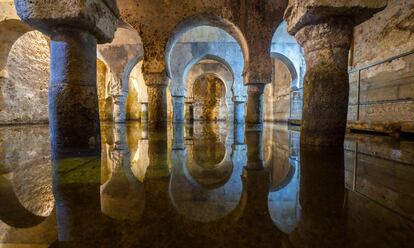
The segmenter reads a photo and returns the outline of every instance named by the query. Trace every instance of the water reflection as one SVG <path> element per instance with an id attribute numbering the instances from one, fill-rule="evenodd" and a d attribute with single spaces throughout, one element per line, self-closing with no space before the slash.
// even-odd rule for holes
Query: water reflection
<path id="1" fill-rule="evenodd" d="M 223 123 L 200 123 L 176 125 L 168 128 L 152 130 L 145 124 L 131 123 L 125 125 L 102 125 L 101 158 L 86 152 L 59 153 L 51 161 L 47 127 L 27 127 L 20 130 L 0 128 L 1 145 L 0 156 L 0 244 L 42 244 L 46 246 L 93 247 L 214 247 L 219 246 L 248 247 L 410 247 L 414 239 L 414 158 L 412 153 L 414 142 L 406 141 L 397 142 L 384 138 L 356 135 L 349 135 L 344 149 L 329 149 L 319 150 L 312 147 L 300 147 L 300 133 L 285 126 L 267 125 L 263 128 Z M 29 145 L 22 137 L 28 136 L 40 141 Z M 13 146 L 8 140 L 16 136 Z"/>

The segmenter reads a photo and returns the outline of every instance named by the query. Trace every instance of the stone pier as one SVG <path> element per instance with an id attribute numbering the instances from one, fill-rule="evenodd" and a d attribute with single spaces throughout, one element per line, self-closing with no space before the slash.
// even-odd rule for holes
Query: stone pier
<path id="1" fill-rule="evenodd" d="M 288 32 L 295 37 L 304 49 L 307 66 L 307 71 L 303 86 L 303 106 L 301 143 L 319 146 L 339 146 L 343 144 L 346 127 L 349 89 L 349 80 L 347 71 L 348 65 L 348 55 L 351 44 L 354 26 L 368 19 L 376 12 L 385 7 L 387 1 L 372 1 L 368 0 L 358 1 L 335 1 L 335 5 L 326 1 L 291 1 L 285 15 L 288 26 Z"/>

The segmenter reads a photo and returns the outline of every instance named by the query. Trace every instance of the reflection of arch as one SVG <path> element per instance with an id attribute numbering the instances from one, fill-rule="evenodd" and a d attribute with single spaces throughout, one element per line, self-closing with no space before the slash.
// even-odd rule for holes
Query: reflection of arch
<path id="1" fill-rule="evenodd" d="M 225 31 L 233 37 L 239 44 L 242 49 L 243 54 L 244 58 L 244 64 L 247 65 L 249 60 L 249 54 L 247 42 L 243 34 L 239 28 L 235 25 L 229 21 L 223 18 L 218 16 L 211 13 L 204 13 L 202 14 L 188 17 L 181 22 L 176 26 L 169 39 L 166 48 L 166 54 L 165 58 L 166 70 L 168 76 L 171 77 L 172 73 L 171 70 L 170 59 L 173 49 L 173 48 L 181 36 L 182 35 L 192 29 L 199 26 L 207 26 L 216 27 L 221 29 Z"/>
<path id="2" fill-rule="evenodd" d="M 126 65 L 124 71 L 122 81 L 122 87 L 124 92 L 128 92 L 129 87 L 128 83 L 129 84 L 130 75 L 132 71 L 143 59 L 143 53 L 140 53 L 132 58 Z"/>
<path id="3" fill-rule="evenodd" d="M 195 185 L 210 189 L 217 188 L 225 184 L 230 177 L 233 171 L 233 165 L 230 158 L 229 159 L 231 153 L 228 152 L 224 144 L 220 142 L 215 142 L 220 145 L 219 151 L 223 151 L 223 154 L 215 161 L 204 161 L 199 157 L 203 151 L 196 149 L 197 143 L 195 140 L 191 156 L 188 156 L 187 164 L 184 168 L 185 175 L 189 181 Z M 205 147 L 206 143 L 212 144 L 214 141 L 207 140 L 201 144 L 201 147 L 208 150 L 212 150 Z"/>
<path id="4" fill-rule="evenodd" d="M 113 99 L 110 94 L 110 70 L 107 64 L 103 59 L 98 56 L 97 63 L 97 83 L 98 99 L 99 105 L 100 121 L 107 121 L 112 120 L 113 110 Z"/>
<path id="5" fill-rule="evenodd" d="M 38 216 L 29 211 L 22 205 L 14 192 L 13 185 L 4 176 L 0 176 L 0 202 L 3 204 L 0 204 L 0 220 L 13 227 L 20 228 L 27 228 L 36 226 L 45 221 L 49 217 Z"/>
<path id="6" fill-rule="evenodd" d="M 268 209 L 273 222 L 280 230 L 287 234 L 292 233 L 298 225 L 300 221 L 301 213 L 301 208 L 299 200 L 300 180 L 300 170 L 299 161 L 293 159 L 289 159 L 290 168 L 294 168 L 292 175 L 289 181 L 285 180 L 287 183 L 275 191 L 270 191 L 268 198 Z"/>
<path id="7" fill-rule="evenodd" d="M 145 207 L 145 192 L 143 183 L 136 178 L 132 170 L 130 160 L 130 155 L 126 148 L 120 149 L 120 147 L 127 146 L 125 138 L 125 130 L 123 126 L 114 126 L 109 136 L 114 137 L 114 140 L 110 137 L 106 139 L 110 144 L 105 144 L 107 159 L 101 159 L 107 162 L 107 167 L 111 166 L 111 174 L 107 181 L 101 185 L 101 204 L 102 212 L 114 219 L 123 220 L 137 221 L 140 219 Z"/>
<path id="8" fill-rule="evenodd" d="M 207 187 L 194 178 L 190 173 L 189 169 L 193 165 L 197 166 L 193 157 L 193 153 L 191 144 L 187 144 L 185 150 L 174 150 L 171 157 L 172 165 L 172 171 L 169 190 L 171 202 L 179 214 L 191 220 L 206 223 L 218 221 L 231 216 L 231 221 L 237 221 L 243 211 L 246 201 L 246 196 L 243 191 L 243 181 L 241 176 L 243 172 L 243 168 L 245 164 L 238 160 L 234 160 L 232 147 L 233 139 L 232 132 L 224 131 L 227 125 L 208 125 L 208 128 L 205 124 L 202 126 L 210 129 L 194 135 L 197 137 L 208 135 L 211 139 L 217 138 L 222 142 L 226 140 L 225 148 L 226 152 L 225 159 L 220 162 L 220 164 L 214 166 L 231 168 L 230 173 L 225 174 L 229 172 L 225 170 L 223 175 L 219 177 L 223 180 L 218 184 L 213 184 Z M 211 130 L 217 127 L 219 130 Z M 238 159 L 242 156 L 236 156 Z"/>
<path id="9" fill-rule="evenodd" d="M 173 171 L 170 180 L 169 192 L 171 201 L 178 213 L 191 220 L 206 223 L 218 220 L 224 218 L 240 208 L 244 207 L 242 196 L 243 196 L 243 184 L 241 176 L 242 174 L 243 166 L 234 165 L 230 162 L 233 168 L 230 175 L 224 183 L 214 188 L 207 188 L 197 183 L 185 172 L 187 165 L 185 156 L 182 160 L 173 160 Z M 197 197 L 199 201 L 194 201 L 193 197 Z"/>
<path id="10" fill-rule="evenodd" d="M 277 183 L 278 184 L 270 184 L 270 188 L 269 191 L 272 192 L 276 192 L 286 187 L 292 180 L 295 174 L 296 168 L 295 164 L 290 164 L 289 166 L 289 170 L 287 174 L 282 181 Z"/>

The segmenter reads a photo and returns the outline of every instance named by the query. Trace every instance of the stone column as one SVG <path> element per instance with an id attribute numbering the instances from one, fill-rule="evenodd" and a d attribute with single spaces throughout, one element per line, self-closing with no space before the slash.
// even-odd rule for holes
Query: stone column
<path id="1" fill-rule="evenodd" d="M 305 51 L 305 57 L 307 65 L 307 72 L 304 80 L 303 91 L 303 106 L 301 143 L 319 146 L 342 146 L 343 144 L 346 126 L 349 90 L 348 65 L 348 56 L 352 38 L 354 26 L 366 20 L 376 12 L 384 8 L 387 1 L 380 0 L 376 1 L 365 0 L 355 1 L 338 0 L 334 3 L 329 1 L 322 2 L 316 1 L 290 1 L 285 15 L 288 25 L 289 34 L 294 35 Z"/>
<path id="2" fill-rule="evenodd" d="M 233 98 L 234 106 L 234 123 L 237 124 L 244 124 L 245 122 L 245 99 L 240 99 L 239 97 L 235 97 Z"/>
<path id="3" fill-rule="evenodd" d="M 184 123 L 185 115 L 185 110 L 184 112 L 185 106 L 185 97 L 183 96 L 173 96 L 173 122 L 176 123 Z"/>
<path id="4" fill-rule="evenodd" d="M 264 90 L 266 85 L 264 84 L 252 84 L 248 85 L 248 95 L 247 108 L 246 123 L 256 125 L 261 125 L 263 124 L 264 116 Z"/>
<path id="5" fill-rule="evenodd" d="M 332 19 L 328 22 L 315 25 L 310 25 L 301 29 L 295 36 L 298 40 L 305 50 L 305 56 L 307 63 L 307 72 L 304 80 L 303 93 L 303 106 L 301 143 L 315 145 L 341 145 L 343 142 L 346 128 L 348 104 L 349 92 L 349 83 L 347 70 L 348 66 L 348 55 L 352 37 L 352 27 L 347 21 Z"/>
<path id="6" fill-rule="evenodd" d="M 40 0 L 15 0 L 16 12 L 22 20 L 33 27 L 50 36 L 51 40 L 50 48 L 51 54 L 49 101 L 49 115 L 52 149 L 53 155 L 57 155 L 65 150 L 79 150 L 94 151 L 94 154 L 99 155 L 100 147 L 100 133 L 97 89 L 96 82 L 96 63 L 97 43 L 106 43 L 112 40 L 116 29 L 119 12 L 114 1 L 108 5 L 101 1 L 93 0 L 87 5 L 78 1 L 69 1 L 57 8 L 55 2 Z"/>
<path id="7" fill-rule="evenodd" d="M 56 203 L 56 210 L 58 234 L 58 240 L 66 243 L 75 242 L 84 246 L 99 245 L 90 239 L 99 240 L 103 233 L 97 226 L 102 226 L 102 215 L 100 207 L 100 133 L 96 79 L 96 63 L 97 43 L 111 42 L 117 27 L 119 12 L 113 0 L 102 1 L 98 0 L 80 1 L 63 1 L 29 0 L 14 0 L 17 12 L 21 20 L 51 37 L 50 49 L 51 53 L 50 70 L 49 107 L 50 134 L 52 149 L 53 192 Z"/>
<path id="8" fill-rule="evenodd" d="M 90 33 L 80 29 L 65 27 L 58 27 L 51 32 L 51 56 L 49 100 L 49 116 L 51 136 L 51 140 L 53 149 L 66 148 L 92 148 L 97 150 L 96 154 L 99 154 L 100 140 L 99 136 L 100 132 L 97 89 L 96 84 L 96 55 L 97 39 Z"/>
<path id="9" fill-rule="evenodd" d="M 113 96 L 113 104 L 114 102 L 113 109 L 113 119 L 115 123 L 125 123 L 126 119 L 126 96 L 124 95 L 115 95 L 117 96 Z"/>
<path id="10" fill-rule="evenodd" d="M 158 85 L 154 84 L 152 85 L 148 85 L 148 122 L 153 126 L 162 126 L 166 125 L 167 121 L 167 104 L 166 85 Z"/>

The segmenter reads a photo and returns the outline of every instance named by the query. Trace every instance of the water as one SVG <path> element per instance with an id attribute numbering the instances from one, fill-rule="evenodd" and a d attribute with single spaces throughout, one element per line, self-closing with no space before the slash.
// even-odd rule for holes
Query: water
<path id="1" fill-rule="evenodd" d="M 135 122 L 124 125 L 102 124 L 102 156 L 73 156 L 63 158 L 51 165 L 49 133 L 47 126 L 0 127 L 0 247 L 254 247 L 412 247 L 414 240 L 414 141 L 395 141 L 388 137 L 348 133 L 344 149 L 316 149 L 299 146 L 300 133 L 282 125 L 266 124 L 263 130 L 225 124 L 210 124 L 176 125 L 164 131 L 149 131 L 147 126 Z"/>

